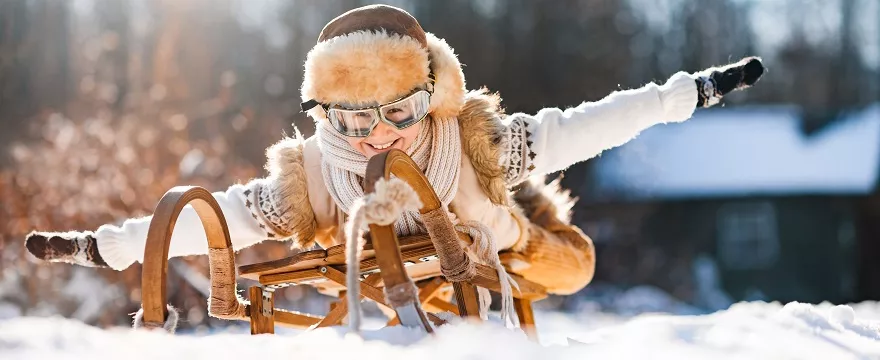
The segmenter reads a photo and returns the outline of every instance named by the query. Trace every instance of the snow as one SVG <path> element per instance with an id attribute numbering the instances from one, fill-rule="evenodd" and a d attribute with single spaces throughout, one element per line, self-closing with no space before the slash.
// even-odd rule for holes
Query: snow
<path id="1" fill-rule="evenodd" d="M 0 321 L 0 359 L 43 359 L 228 359 L 284 357 L 302 359 L 326 358 L 395 359 L 449 360 L 454 359 L 644 359 L 880 359 L 880 305 L 873 303 L 843 305 L 790 303 L 784 306 L 774 303 L 736 303 L 728 309 L 705 315 L 642 314 L 631 318 L 587 311 L 570 314 L 554 312 L 537 312 L 541 343 L 529 342 L 521 331 L 504 329 L 496 322 L 477 324 L 460 322 L 439 328 L 435 336 L 425 336 L 407 328 L 395 327 L 365 331 L 362 338 L 349 333 L 342 327 L 317 329 L 309 332 L 284 330 L 277 335 L 248 336 L 244 327 L 205 336 L 188 334 L 175 335 L 126 329 L 97 329 L 72 319 L 21 317 Z"/>
<path id="2" fill-rule="evenodd" d="M 862 194 L 871 191 L 877 180 L 880 163 L 880 103 L 843 117 L 840 121 L 809 137 L 800 130 L 800 116 L 796 108 L 782 107 L 764 107 L 725 109 L 697 112 L 691 120 L 681 124 L 659 125 L 646 130 L 635 139 L 620 147 L 606 152 L 596 159 L 597 195 L 614 194 L 636 199 L 648 197 L 677 198 L 715 196 L 734 196 L 762 194 Z"/>
<path id="3" fill-rule="evenodd" d="M 61 295 L 72 300 L 78 305 L 71 317 L 84 322 L 89 322 L 98 318 L 107 304 L 123 295 L 123 293 L 119 287 L 108 283 L 102 279 L 94 276 L 94 272 L 90 269 L 85 267 L 74 267 L 72 270 L 72 277 L 61 289 Z"/>

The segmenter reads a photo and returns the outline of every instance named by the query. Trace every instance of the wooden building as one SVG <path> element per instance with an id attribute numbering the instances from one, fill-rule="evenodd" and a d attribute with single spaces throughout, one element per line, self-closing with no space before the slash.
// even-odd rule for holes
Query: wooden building
<path id="1" fill-rule="evenodd" d="M 701 111 L 687 123 L 655 126 L 620 148 L 613 149 L 590 161 L 590 184 L 574 191 L 581 195 L 573 217 L 596 242 L 598 254 L 596 281 L 628 285 L 648 284 L 658 286 L 680 299 L 711 308 L 711 298 L 720 294 L 731 301 L 750 300 L 819 302 L 830 301 L 837 303 L 880 298 L 880 198 L 877 194 L 880 163 L 880 103 L 848 115 L 823 130 L 807 136 L 803 133 L 798 109 L 787 107 L 758 107 Z"/>

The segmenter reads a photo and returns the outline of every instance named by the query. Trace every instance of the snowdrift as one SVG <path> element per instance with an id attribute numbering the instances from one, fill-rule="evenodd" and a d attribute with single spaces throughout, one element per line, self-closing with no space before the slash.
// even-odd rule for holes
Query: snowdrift
<path id="1" fill-rule="evenodd" d="M 734 359 L 880 359 L 880 303 L 870 303 L 848 306 L 815 305 L 792 303 L 785 305 L 761 303 L 739 303 L 726 310 L 707 315 L 683 316 L 679 315 L 645 314 L 627 319 L 615 319 L 614 315 L 590 313 L 575 314 L 539 313 L 537 319 L 542 340 L 540 344 L 528 341 L 522 332 L 506 329 L 494 322 L 474 324 L 460 322 L 440 328 L 436 337 L 427 336 L 399 327 L 366 331 L 361 338 L 348 333 L 345 328 L 329 328 L 306 332 L 285 331 L 278 335 L 249 336 L 243 328 L 207 336 L 181 334 L 175 335 L 126 329 L 98 329 L 70 319 L 21 317 L 0 321 L 0 359 L 245 359 L 250 358 L 333 359 L 348 358 L 389 360 L 394 359 L 450 360 L 461 359 Z"/>

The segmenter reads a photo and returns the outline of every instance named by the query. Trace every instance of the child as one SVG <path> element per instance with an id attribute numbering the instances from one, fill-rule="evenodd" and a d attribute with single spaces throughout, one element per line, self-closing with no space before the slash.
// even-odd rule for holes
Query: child
<path id="1" fill-rule="evenodd" d="M 567 219 L 569 198 L 541 180 L 541 175 L 561 170 L 623 144 L 654 124 L 684 122 L 697 108 L 715 105 L 725 93 L 753 85 L 764 71 L 761 62 L 753 57 L 720 69 L 710 69 L 697 74 L 678 72 L 661 85 L 651 83 L 634 90 L 618 91 L 597 102 L 588 102 L 567 110 L 547 108 L 534 115 L 500 113 L 498 96 L 481 91 L 467 93 L 460 63 L 445 41 L 425 32 L 409 13 L 394 7 L 377 5 L 357 8 L 327 23 L 306 61 L 302 93 L 304 110 L 316 121 L 316 135 L 304 140 L 299 135 L 281 140 L 267 150 L 269 175 L 213 194 L 227 219 L 234 250 L 248 247 L 267 239 L 292 242 L 296 247 L 307 248 L 316 243 L 324 248 L 344 242 L 344 223 L 353 203 L 364 195 L 361 183 L 369 157 L 394 149 L 406 151 L 423 170 L 442 202 L 459 223 L 482 224 L 504 256 L 506 269 L 545 286 L 551 294 L 571 294 L 585 287 L 593 278 L 595 255 L 591 240 Z M 30 233 L 26 240 L 27 249 L 39 259 L 120 270 L 142 260 L 151 217 L 126 220 L 121 226 L 103 225 L 94 232 Z M 193 208 L 187 207 L 177 220 L 168 256 L 205 254 L 208 248 L 202 226 Z M 401 236 L 425 231 L 417 215 L 409 214 L 394 225 Z"/>

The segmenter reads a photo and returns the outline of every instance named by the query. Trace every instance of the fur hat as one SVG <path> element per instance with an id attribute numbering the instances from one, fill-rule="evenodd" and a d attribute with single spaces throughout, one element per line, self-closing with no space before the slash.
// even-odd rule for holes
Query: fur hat
<path id="1" fill-rule="evenodd" d="M 303 102 L 313 100 L 319 103 L 364 106 L 384 103 L 395 100 L 428 83 L 432 72 L 436 79 L 429 112 L 435 117 L 442 118 L 456 116 L 464 101 L 465 81 L 461 66 L 452 48 L 443 40 L 430 33 L 426 33 L 414 17 L 402 9 L 384 5 L 370 5 L 351 10 L 335 18 L 326 25 L 319 36 L 317 45 L 307 54 L 302 90 Z M 320 107 L 315 107 L 308 111 L 314 119 L 325 119 L 325 114 Z"/>

